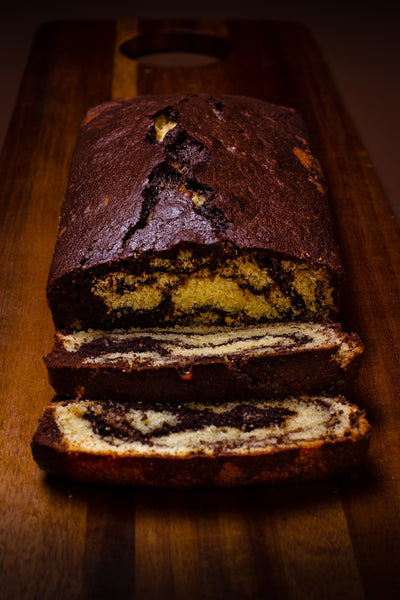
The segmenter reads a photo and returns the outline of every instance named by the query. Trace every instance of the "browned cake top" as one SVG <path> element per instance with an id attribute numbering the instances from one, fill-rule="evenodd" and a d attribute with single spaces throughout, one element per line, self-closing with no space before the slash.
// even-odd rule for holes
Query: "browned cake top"
<path id="1" fill-rule="evenodd" d="M 301 118 L 295 110 L 271 105 L 256 99 L 227 96 L 190 95 L 186 96 L 151 96 L 113 101 L 91 109 L 84 119 L 72 161 L 68 187 L 62 210 L 59 233 L 50 277 L 50 281 L 73 269 L 87 268 L 111 261 L 135 257 L 146 251 L 164 252 L 185 244 L 221 245 L 228 251 L 232 244 L 236 248 L 266 250 L 291 258 L 311 261 L 340 272 L 341 264 L 323 178 L 318 162 L 312 153 L 307 132 Z"/>

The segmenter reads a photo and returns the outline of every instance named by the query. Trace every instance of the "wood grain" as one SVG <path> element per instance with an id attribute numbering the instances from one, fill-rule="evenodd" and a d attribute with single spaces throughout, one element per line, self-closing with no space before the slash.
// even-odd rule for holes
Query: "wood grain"
<path id="1" fill-rule="evenodd" d="M 398 358 L 400 354 L 400 237 L 398 228 L 369 159 L 311 35 L 300 25 L 274 22 L 128 21 L 52 23 L 39 30 L 28 65 L 0 163 L 1 225 L 0 419 L 2 432 L 1 457 L 0 580 L 1 598 L 66 598 L 209 599 L 224 598 L 400 598 L 400 415 Z M 369 457 L 357 471 L 337 480 L 316 484 L 263 488 L 177 492 L 91 488 L 48 480 L 39 472 L 30 455 L 29 445 L 39 414 L 53 396 L 41 358 L 51 346 L 53 328 L 45 297 L 45 287 L 72 150 L 82 114 L 92 105 L 117 97 L 141 94 L 178 92 L 236 93 L 297 107 L 308 123 L 328 184 L 348 276 L 342 300 L 341 318 L 347 328 L 359 332 L 367 346 L 362 372 L 353 390 L 353 399 L 366 409 L 374 428 Z M 226 58 L 201 65 L 159 66 L 123 56 L 118 49 L 128 38 L 156 32 L 173 33 L 179 31 L 215 36 L 231 46 Z"/>

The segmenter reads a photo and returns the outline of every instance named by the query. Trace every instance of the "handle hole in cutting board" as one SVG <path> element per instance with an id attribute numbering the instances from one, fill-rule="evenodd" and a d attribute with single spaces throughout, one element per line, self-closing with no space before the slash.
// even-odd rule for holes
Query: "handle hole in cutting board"
<path id="1" fill-rule="evenodd" d="M 227 56 L 230 50 L 230 44 L 223 39 L 218 37 L 191 31 L 171 31 L 167 32 L 156 32 L 139 35 L 126 40 L 120 47 L 120 52 L 129 58 L 134 59 L 146 65 L 164 67 L 200 66 L 217 62 Z"/>

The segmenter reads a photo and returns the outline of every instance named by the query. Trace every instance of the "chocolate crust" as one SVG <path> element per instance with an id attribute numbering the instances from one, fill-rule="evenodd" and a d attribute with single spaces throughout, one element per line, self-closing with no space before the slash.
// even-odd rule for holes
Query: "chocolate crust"
<path id="1" fill-rule="evenodd" d="M 189 455 L 175 458 L 158 456 L 147 457 L 139 456 L 125 456 L 97 455 L 84 452 L 67 452 L 58 436 L 55 440 L 48 432 L 55 427 L 52 407 L 48 407 L 41 417 L 38 428 L 32 440 L 31 448 L 34 459 L 42 470 L 51 476 L 76 482 L 92 484 L 182 489 L 187 488 L 214 487 L 223 487 L 264 484 L 276 484 L 313 481 L 340 476 L 354 468 L 360 463 L 368 449 L 370 440 L 370 427 L 362 410 L 355 415 L 351 435 L 340 438 L 308 443 L 289 448 L 255 453 L 251 455 L 225 455 L 222 450 L 216 455 Z"/>
<path id="2" fill-rule="evenodd" d="M 65 272 L 82 269 L 82 258 L 86 268 L 116 260 L 127 259 L 148 251 L 168 251 L 180 244 L 213 245 L 223 242 L 239 248 L 263 249 L 326 266 L 331 270 L 343 272 L 323 177 L 311 149 L 311 142 L 303 121 L 295 110 L 269 104 L 257 99 L 236 96 L 176 95 L 172 96 L 147 96 L 110 102 L 91 110 L 83 122 L 72 161 L 68 186 L 61 214 L 59 234 L 49 280 L 51 284 Z M 137 226 L 146 200 L 146 190 L 157 184 L 168 193 L 168 207 L 157 206 L 151 221 L 129 235 L 129 228 Z M 200 216 L 192 204 L 188 214 L 177 209 L 182 201 L 178 188 L 184 186 L 207 195 L 208 213 Z M 160 144 L 151 139 L 155 115 L 168 112 L 177 123 Z M 176 186 L 171 179 L 170 164 L 180 165 L 185 174 Z M 166 224 L 163 209 L 174 215 L 174 236 Z"/>

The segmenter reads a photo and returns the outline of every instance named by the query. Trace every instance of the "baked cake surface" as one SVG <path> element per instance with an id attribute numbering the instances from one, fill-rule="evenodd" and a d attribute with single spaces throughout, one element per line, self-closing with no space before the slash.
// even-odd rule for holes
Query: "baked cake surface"
<path id="1" fill-rule="evenodd" d="M 57 332 L 53 349 L 45 359 L 51 383 L 57 394 L 94 399 L 176 401 L 194 400 L 219 402 L 225 399 L 267 398 L 310 393 L 332 388 L 351 379 L 358 373 L 363 351 L 363 345 L 357 334 L 345 334 L 337 324 L 317 323 L 276 323 L 247 327 L 157 328 L 105 331 L 93 330 L 68 333 Z"/>
<path id="2" fill-rule="evenodd" d="M 362 411 L 341 397 L 313 396 L 281 400 L 230 402 L 218 405 L 188 402 L 180 404 L 139 402 L 135 404 L 79 400 L 55 403 L 47 408 L 41 418 L 32 442 L 33 454 L 40 467 L 51 475 L 79 481 L 134 485 L 181 487 L 212 485 L 237 485 L 318 479 L 339 474 L 357 464 L 368 448 L 370 427 Z"/>
<path id="3" fill-rule="evenodd" d="M 48 285 L 48 299 L 57 328 L 66 330 L 96 328 L 184 324 L 232 324 L 269 321 L 323 319 L 335 314 L 342 267 L 323 178 L 318 161 L 312 151 L 304 123 L 296 111 L 244 97 L 192 95 L 188 96 L 148 96 L 109 102 L 90 110 L 83 121 L 73 158 Z"/>

